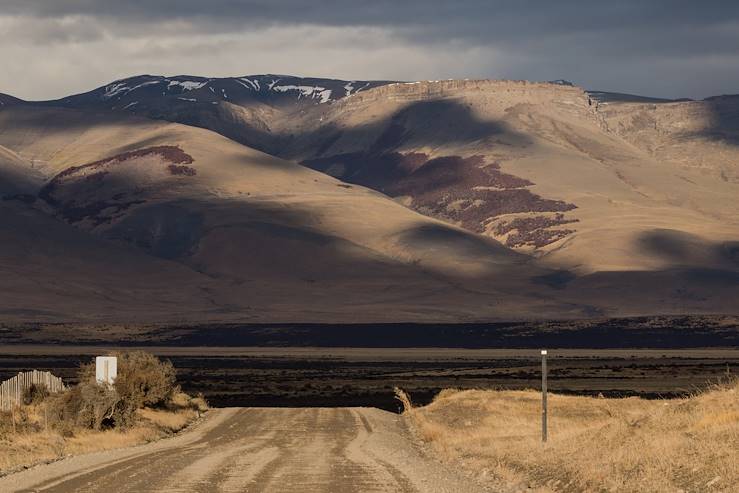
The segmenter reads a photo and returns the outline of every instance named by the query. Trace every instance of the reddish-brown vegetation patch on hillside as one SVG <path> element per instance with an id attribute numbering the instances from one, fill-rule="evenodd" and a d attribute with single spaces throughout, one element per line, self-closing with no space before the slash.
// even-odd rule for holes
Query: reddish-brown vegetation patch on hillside
<path id="1" fill-rule="evenodd" d="M 562 239 L 575 232 L 575 230 L 567 229 L 549 230 L 551 229 L 537 229 L 530 231 L 518 231 L 508 237 L 505 244 L 510 247 L 532 246 L 538 248 L 540 248 Z"/>
<path id="2" fill-rule="evenodd" d="M 510 221 L 502 222 L 493 228 L 493 232 L 497 235 L 501 235 L 512 232 L 506 239 L 506 245 L 510 247 L 531 246 L 538 248 L 542 247 L 561 239 L 574 232 L 572 229 L 549 229 L 553 227 L 578 222 L 578 219 L 566 219 L 563 214 L 559 213 L 554 216 L 539 216 L 516 218 Z"/>
<path id="3" fill-rule="evenodd" d="M 498 164 L 494 163 L 486 166 L 482 156 L 473 156 L 466 158 L 458 156 L 445 156 L 430 160 L 409 176 L 384 190 L 392 196 L 409 196 L 413 198 L 413 207 L 421 212 L 459 223 L 467 229 L 479 233 L 484 231 L 486 222 L 491 218 L 506 214 L 528 212 L 562 212 L 574 209 L 576 205 L 557 200 L 544 199 L 524 188 L 534 184 L 528 180 L 502 172 Z"/>
<path id="4" fill-rule="evenodd" d="M 425 154 L 416 152 L 402 153 L 396 152 L 380 154 L 371 153 L 349 153 L 306 160 L 302 164 L 317 170 L 329 173 L 346 181 L 376 189 L 392 197 L 408 196 L 413 199 L 412 208 L 424 214 L 458 223 L 470 231 L 481 233 L 490 219 L 505 214 L 533 212 L 565 212 L 576 208 L 575 204 L 543 198 L 526 189 L 532 181 L 503 172 L 497 162 L 486 164 L 484 156 L 442 156 L 431 159 Z M 512 237 L 511 242 L 517 244 L 546 245 L 572 232 L 568 230 L 550 231 L 534 223 L 518 223 L 521 228 Z"/>
<path id="5" fill-rule="evenodd" d="M 181 165 L 170 164 L 167 168 L 171 175 L 190 176 L 195 176 L 197 173 L 195 169 L 189 166 Z"/>
<path id="6" fill-rule="evenodd" d="M 88 170 L 100 168 L 111 165 L 120 164 L 136 158 L 146 157 L 156 155 L 160 156 L 163 161 L 172 165 L 184 165 L 194 163 L 194 158 L 176 146 L 156 146 L 127 152 L 93 162 L 68 168 L 58 174 L 40 190 L 39 197 L 53 205 L 59 204 L 54 196 L 54 192 L 64 180 L 77 174 L 84 170 Z M 100 171 L 86 175 L 85 180 L 99 182 L 110 172 L 106 171 Z"/>
<path id="7" fill-rule="evenodd" d="M 131 151 L 83 165 L 70 167 L 57 175 L 52 181 L 72 175 L 84 169 L 97 168 L 110 164 L 118 164 L 136 158 L 145 157 L 153 155 L 159 155 L 163 161 L 173 164 L 191 164 L 195 161 L 192 157 L 177 146 L 156 146 L 147 148 Z"/>
<path id="8" fill-rule="evenodd" d="M 140 199 L 124 200 L 125 193 L 118 193 L 109 199 L 103 196 L 97 197 L 95 192 L 112 172 L 111 167 L 124 164 L 142 158 L 156 156 L 166 165 L 167 170 L 171 175 L 192 176 L 196 175 L 196 170 L 188 165 L 195 161 L 192 157 L 177 146 L 156 146 L 123 153 L 93 162 L 68 168 L 58 174 L 40 190 L 39 197 L 57 208 L 60 215 L 72 223 L 90 219 L 93 226 L 111 222 L 114 216 L 134 206 L 146 202 Z M 78 190 L 65 194 L 62 188 L 68 183 L 84 183 L 84 190 L 91 192 L 87 198 Z"/>

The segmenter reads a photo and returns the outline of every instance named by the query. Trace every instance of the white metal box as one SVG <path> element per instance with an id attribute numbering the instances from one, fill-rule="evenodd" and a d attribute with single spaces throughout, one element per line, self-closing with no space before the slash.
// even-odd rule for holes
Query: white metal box
<path id="1" fill-rule="evenodd" d="M 96 357 L 96 379 L 99 384 L 113 384 L 117 376 L 117 357 L 104 356 Z"/>

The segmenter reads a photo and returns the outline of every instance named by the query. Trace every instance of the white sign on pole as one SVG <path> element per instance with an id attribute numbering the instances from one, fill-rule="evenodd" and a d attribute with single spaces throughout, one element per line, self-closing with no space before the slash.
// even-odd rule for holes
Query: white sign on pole
<path id="1" fill-rule="evenodd" d="M 96 381 L 100 384 L 113 384 L 117 376 L 117 357 L 101 356 L 96 357 Z"/>

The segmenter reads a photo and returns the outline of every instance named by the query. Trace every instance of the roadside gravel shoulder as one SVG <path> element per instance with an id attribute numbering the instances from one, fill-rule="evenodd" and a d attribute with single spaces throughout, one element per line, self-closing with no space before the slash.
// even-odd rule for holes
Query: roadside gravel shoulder
<path id="1" fill-rule="evenodd" d="M 0 491 L 14 491 L 32 488 L 39 484 L 52 482 L 57 479 L 65 479 L 93 471 L 98 468 L 107 466 L 118 461 L 158 451 L 181 446 L 194 442 L 235 413 L 236 409 L 213 409 L 206 412 L 201 418 L 175 434 L 149 443 L 128 447 L 65 457 L 54 461 L 41 463 L 25 468 L 19 472 L 12 472 L 0 477 Z"/>
<path id="2" fill-rule="evenodd" d="M 460 492 L 477 493 L 494 491 L 474 482 L 461 471 L 438 459 L 423 441 L 417 435 L 407 418 L 374 408 L 365 408 L 361 413 L 366 419 L 366 424 L 371 430 L 366 442 L 366 450 L 379 461 L 389 465 L 401 472 L 412 484 L 414 490 L 425 493 L 446 492 Z"/>

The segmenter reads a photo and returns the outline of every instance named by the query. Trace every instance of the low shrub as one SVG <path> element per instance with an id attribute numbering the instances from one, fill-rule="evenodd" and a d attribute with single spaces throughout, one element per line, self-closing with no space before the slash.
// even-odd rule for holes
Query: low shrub
<path id="1" fill-rule="evenodd" d="M 161 361 L 152 355 L 140 351 L 115 354 L 118 358 L 118 374 L 114 385 L 100 384 L 96 381 L 94 364 L 83 364 L 78 371 L 78 384 L 70 387 L 64 392 L 49 394 L 44 386 L 30 387 L 23 395 L 23 402 L 8 412 L 0 412 L 0 475 L 11 468 L 61 457 L 66 455 L 114 448 L 148 442 L 180 431 L 207 409 L 207 402 L 200 396 L 194 398 L 182 392 L 176 384 L 174 367 L 167 361 Z"/>
<path id="2" fill-rule="evenodd" d="M 113 385 L 98 384 L 95 378 L 94 363 L 81 366 L 79 373 L 79 384 L 51 401 L 50 406 L 55 425 L 61 430 L 71 432 L 76 427 L 98 430 L 102 428 L 128 428 L 136 422 L 136 411 L 145 407 L 164 407 L 177 391 L 175 370 L 170 362 L 160 360 L 152 354 L 141 351 L 114 354 L 118 359 L 118 375 Z"/>
<path id="3" fill-rule="evenodd" d="M 176 390 L 167 402 L 167 409 L 174 411 L 186 409 L 197 411 L 199 413 L 207 411 L 209 406 L 202 394 L 192 397 L 178 390 Z"/>
<path id="4" fill-rule="evenodd" d="M 24 405 L 35 405 L 39 404 L 45 400 L 50 394 L 48 388 L 43 384 L 33 384 L 23 392 L 22 400 Z"/>
<path id="5" fill-rule="evenodd" d="M 130 426 L 135 419 L 136 410 L 146 407 L 160 407 L 170 400 L 177 390 L 175 369 L 169 361 L 163 361 L 151 354 L 141 351 L 115 354 L 118 358 L 118 373 L 114 386 L 119 398 L 112 415 L 116 425 L 124 428 Z"/>
<path id="6" fill-rule="evenodd" d="M 204 397 L 200 394 L 195 397 L 191 398 L 189 403 L 191 409 L 198 411 L 199 413 L 207 411 L 209 409 L 209 405 Z"/>
<path id="7" fill-rule="evenodd" d="M 99 430 L 105 425 L 109 427 L 114 425 L 112 420 L 116 406 L 121 399 L 113 387 L 98 384 L 93 380 L 82 381 L 76 386 L 50 400 L 48 412 L 53 426 L 57 427 L 64 435 L 71 435 L 75 427 Z"/>

